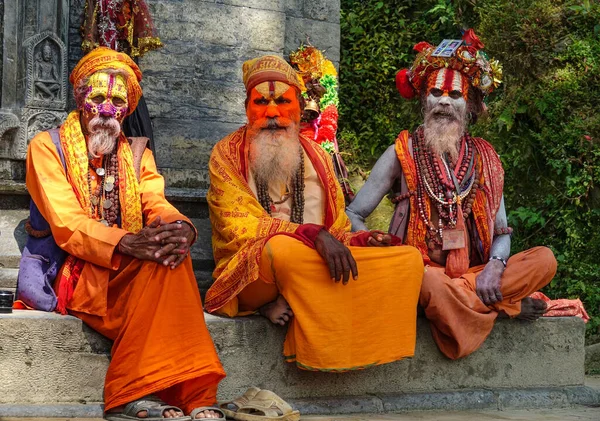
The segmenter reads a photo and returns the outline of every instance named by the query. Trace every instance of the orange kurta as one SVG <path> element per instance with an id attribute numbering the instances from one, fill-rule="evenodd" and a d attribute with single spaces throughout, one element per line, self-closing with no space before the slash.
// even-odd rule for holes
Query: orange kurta
<path id="1" fill-rule="evenodd" d="M 344 211 L 344 198 L 334 173 L 330 156 L 315 143 L 301 136 L 300 141 L 306 155 L 306 175 L 316 172 L 322 191 L 323 202 L 317 205 L 324 210 L 321 221 L 313 221 L 326 228 L 334 237 L 349 246 L 358 266 L 359 280 L 351 280 L 347 286 L 332 281 L 326 264 L 307 239 L 299 234 L 303 226 L 270 216 L 260 205 L 249 183 L 247 144 L 244 127 L 216 144 L 210 161 L 211 185 L 208 196 L 213 232 L 213 247 L 217 267 L 213 275 L 216 279 L 206 298 L 208 311 L 232 317 L 253 312 L 282 293 L 294 312 L 294 317 L 290 323 L 284 349 L 286 359 L 304 369 L 327 371 L 346 371 L 394 361 L 414 354 L 416 327 L 416 308 L 423 271 L 422 259 L 416 248 L 404 246 L 384 248 L 353 247 L 359 237 L 369 233 L 350 233 L 350 223 Z"/>
<path id="2" fill-rule="evenodd" d="M 157 391 L 171 404 L 180 406 L 185 410 L 215 402 L 217 386 L 224 374 L 205 324 L 200 298 L 189 258 L 174 270 L 149 261 L 141 261 L 119 253 L 114 249 L 127 231 L 117 227 L 106 227 L 89 217 L 80 206 L 49 134 L 43 131 L 30 142 L 27 160 L 27 188 L 38 208 L 50 225 L 55 241 L 66 252 L 86 262 L 72 297 L 66 308 L 101 333 L 114 341 L 112 356 L 105 383 L 105 410 L 110 409 Z M 166 201 L 164 194 L 164 180 L 158 173 L 151 151 L 146 150 L 142 159 L 139 188 L 144 219 L 148 223 L 159 215 L 163 221 L 188 220 Z M 98 182 L 94 178 L 92 188 Z"/>

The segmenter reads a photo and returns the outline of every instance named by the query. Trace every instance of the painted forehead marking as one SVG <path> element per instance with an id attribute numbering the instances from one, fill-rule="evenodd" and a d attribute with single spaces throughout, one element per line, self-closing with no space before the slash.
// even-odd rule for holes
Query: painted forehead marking
<path id="1" fill-rule="evenodd" d="M 268 98 L 277 98 L 284 94 L 291 86 L 281 81 L 269 81 L 258 84 L 255 88 L 263 97 Z"/>
<path id="2" fill-rule="evenodd" d="M 433 88 L 434 87 L 443 91 L 450 92 L 455 90 L 463 92 L 462 80 L 462 76 L 457 72 L 451 69 L 443 68 L 437 73 L 436 77 Z"/>

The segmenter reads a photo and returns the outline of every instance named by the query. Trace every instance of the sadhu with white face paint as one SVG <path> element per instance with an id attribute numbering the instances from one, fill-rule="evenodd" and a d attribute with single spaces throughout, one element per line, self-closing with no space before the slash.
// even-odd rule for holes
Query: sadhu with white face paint
<path id="1" fill-rule="evenodd" d="M 379 232 L 350 233 L 350 222 L 344 212 L 344 197 L 334 171 L 331 158 L 317 143 L 299 133 L 303 84 L 296 71 L 279 56 L 266 56 L 243 63 L 243 75 L 247 94 L 246 109 L 248 123 L 216 144 L 210 159 L 210 189 L 207 196 L 213 232 L 213 245 L 216 268 L 213 274 L 215 281 L 205 297 L 207 311 L 232 317 L 258 312 L 276 324 L 289 324 L 284 349 L 284 357 L 302 369 L 341 372 L 390 362 L 414 355 L 416 332 L 416 308 L 423 271 L 422 259 L 415 247 L 397 246 L 399 238 Z M 371 247 L 376 241 L 390 247 Z"/>
<path id="2" fill-rule="evenodd" d="M 490 144 L 483 139 L 471 137 L 467 129 L 469 122 L 474 122 L 484 109 L 483 98 L 500 83 L 501 71 L 497 62 L 488 60 L 482 49 L 483 45 L 470 29 L 461 40 L 455 41 L 455 48 L 448 48 L 449 42 L 443 42 L 437 48 L 423 41 L 414 47 L 419 53 L 412 67 L 398 72 L 396 82 L 401 95 L 408 99 L 419 95 L 425 120 L 412 134 L 404 130 L 376 163 L 367 182 L 346 210 L 354 230 L 365 229 L 365 219 L 391 189 L 395 192 L 396 209 L 390 225 L 390 232 L 421 251 L 426 268 L 419 302 L 430 322 L 433 336 L 441 351 L 454 360 L 467 355 L 479 348 L 493 328 L 494 321 L 500 315 L 534 321 L 546 311 L 545 302 L 527 297 L 549 283 L 556 273 L 556 261 L 549 248 L 537 247 L 509 257 L 512 228 L 508 227 L 503 198 L 504 172 L 498 155 Z"/>
<path id="3" fill-rule="evenodd" d="M 138 66 L 125 54 L 100 46 L 83 57 L 71 74 L 78 109 L 70 113 L 58 132 L 42 132 L 32 139 L 28 150 L 26 184 L 32 199 L 49 225 L 55 241 L 68 255 L 57 276 L 58 310 L 75 316 L 114 342 L 104 390 L 106 418 L 113 421 L 169 418 L 184 421 L 192 417 L 200 419 L 225 419 L 221 410 L 209 407 L 216 403 L 217 385 L 225 375 L 205 323 L 201 301 L 189 254 L 196 232 L 189 219 L 177 211 L 164 197 L 164 179 L 159 175 L 150 149 L 132 147 L 120 129 L 123 119 L 134 110 L 142 93 L 139 83 L 142 76 Z"/>

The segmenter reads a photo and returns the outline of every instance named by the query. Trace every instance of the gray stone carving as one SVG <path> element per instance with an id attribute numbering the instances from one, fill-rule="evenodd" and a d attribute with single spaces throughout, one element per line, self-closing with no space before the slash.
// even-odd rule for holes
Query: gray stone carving
<path id="1" fill-rule="evenodd" d="M 12 130 L 19 128 L 19 120 L 17 116 L 12 113 L 8 112 L 0 111 L 0 140 L 1 142 L 5 133 Z"/>
<path id="2" fill-rule="evenodd" d="M 67 116 L 67 112 L 41 109 L 27 108 L 23 111 L 21 118 L 19 134 L 16 143 L 13 148 L 12 154 L 14 159 L 25 159 L 28 143 L 37 133 L 60 126 Z"/>
<path id="3" fill-rule="evenodd" d="M 53 33 L 48 31 L 33 36 L 25 41 L 27 67 L 26 74 L 27 83 L 25 101 L 27 107 L 60 110 L 66 109 L 67 93 L 67 58 L 65 44 Z"/>

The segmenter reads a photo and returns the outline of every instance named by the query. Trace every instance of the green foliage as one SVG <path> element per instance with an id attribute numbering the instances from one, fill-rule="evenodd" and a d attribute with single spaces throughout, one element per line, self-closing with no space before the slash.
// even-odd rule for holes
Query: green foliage
<path id="1" fill-rule="evenodd" d="M 379 2 L 342 0 L 342 54 L 340 68 L 340 135 L 342 148 L 353 155 L 345 159 L 352 165 L 369 166 L 403 129 L 413 130 L 422 120 L 418 103 L 403 100 L 396 90 L 394 80 L 395 72 L 410 65 L 415 57 L 412 46 L 423 39 L 437 44 L 442 38 L 459 38 L 461 28 L 473 27 L 485 44 L 488 55 L 499 60 L 504 67 L 504 84 L 488 101 L 489 117 L 471 128 L 472 132 L 489 140 L 500 154 L 506 171 L 505 194 L 510 223 L 515 230 L 513 237 L 513 253 L 539 244 L 551 247 L 560 263 L 556 279 L 543 292 L 552 297 L 581 298 L 593 319 L 588 325 L 590 335 L 597 331 L 600 321 L 600 236 L 597 231 L 600 220 L 600 74 L 600 6 L 598 2 L 586 0 L 440 0 Z"/>

